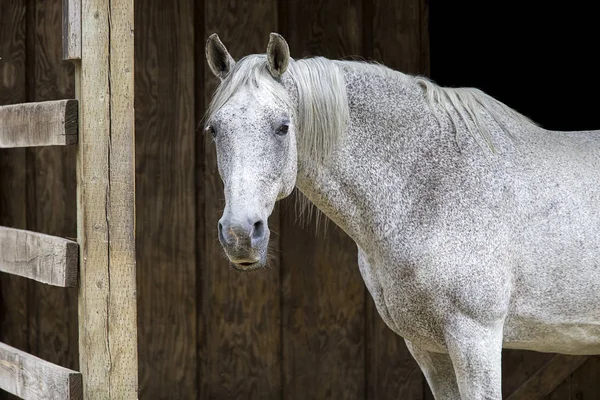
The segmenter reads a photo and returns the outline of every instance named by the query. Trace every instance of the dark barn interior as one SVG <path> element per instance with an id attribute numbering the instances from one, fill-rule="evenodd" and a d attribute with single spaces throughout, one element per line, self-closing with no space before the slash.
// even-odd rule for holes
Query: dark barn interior
<path id="1" fill-rule="evenodd" d="M 177 0 L 137 0 L 135 5 L 136 173 L 138 334 L 140 399 L 432 399 L 428 386 L 402 340 L 388 329 L 376 312 L 356 266 L 356 246 L 333 224 L 315 234 L 315 220 L 303 227 L 297 223 L 294 196 L 281 202 L 271 219 L 274 258 L 269 270 L 241 275 L 230 268 L 217 241 L 216 228 L 223 206 L 222 185 L 217 173 L 214 148 L 197 128 L 216 83 L 204 59 L 204 43 L 209 34 L 217 32 L 234 57 L 265 51 L 270 31 L 284 35 L 295 58 L 312 55 L 372 59 L 406 73 L 427 75 L 444 86 L 477 86 L 551 130 L 600 130 L 597 93 L 600 88 L 599 63 L 596 57 L 599 34 L 592 6 L 542 3 L 526 10 L 520 1 L 477 2 L 432 0 Z M 61 59 L 61 0 L 0 0 L 0 105 L 74 97 L 73 66 Z M 71 238 L 76 238 L 75 148 L 0 150 L 0 224 Z M 77 290 L 51 287 L 5 274 L 0 276 L 1 303 L 0 340 L 49 361 L 72 369 L 78 369 Z M 506 351 L 503 355 L 503 391 L 505 398 L 521 387 L 547 394 L 546 399 L 596 399 L 600 394 L 600 357 L 594 356 L 575 363 L 568 357 L 521 351 Z"/>

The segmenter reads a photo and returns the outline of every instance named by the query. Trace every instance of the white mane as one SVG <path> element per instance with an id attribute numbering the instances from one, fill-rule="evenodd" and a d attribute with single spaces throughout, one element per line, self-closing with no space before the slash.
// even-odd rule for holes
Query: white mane
<path id="1" fill-rule="evenodd" d="M 493 151 L 494 147 L 489 134 L 489 130 L 483 116 L 487 113 L 505 132 L 509 133 L 506 124 L 505 118 L 511 119 L 518 124 L 535 124 L 533 121 L 494 98 L 475 88 L 454 88 L 442 87 L 423 77 L 414 77 L 415 82 L 424 88 L 425 94 L 429 105 L 439 119 L 438 113 L 434 105 L 440 106 L 450 118 L 456 132 L 458 132 L 459 122 L 452 110 L 457 113 L 471 135 L 475 137 L 479 135 Z"/>

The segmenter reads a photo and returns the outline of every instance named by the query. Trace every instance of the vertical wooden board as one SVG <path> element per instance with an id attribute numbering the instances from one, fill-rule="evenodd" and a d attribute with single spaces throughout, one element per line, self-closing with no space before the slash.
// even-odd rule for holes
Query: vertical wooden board
<path id="1" fill-rule="evenodd" d="M 299 225 L 294 214 L 293 198 L 282 204 L 282 258 L 283 288 L 282 313 L 283 325 L 283 360 L 284 382 L 283 399 L 314 399 L 318 398 L 355 399 L 364 398 L 365 380 L 364 291 L 356 263 L 356 251 L 345 234 L 330 222 L 326 236 L 322 231 L 315 237 L 316 226 L 313 220 L 306 229 Z"/>
<path id="2" fill-rule="evenodd" d="M 305 229 L 297 225 L 293 196 L 285 202 L 282 208 L 282 236 L 281 240 L 283 284 L 282 315 L 283 323 L 283 344 L 284 398 L 302 399 L 325 398 L 353 399 L 364 398 L 365 392 L 365 288 L 358 269 L 356 246 L 348 236 L 331 222 L 323 229 L 322 221 L 318 230 L 313 219 Z M 331 58 L 355 58 L 363 53 L 362 45 L 363 3 L 357 0 L 330 2 L 319 0 L 280 3 L 280 32 L 288 41 L 292 57 L 299 58 L 306 56 L 325 56 Z"/>
<path id="3" fill-rule="evenodd" d="M 273 232 L 271 244 L 275 258 L 271 260 L 270 268 L 252 273 L 241 273 L 231 269 L 217 238 L 217 224 L 224 207 L 223 186 L 217 171 L 215 145 L 206 137 L 204 187 L 205 211 L 204 231 L 205 237 L 205 264 L 198 267 L 202 274 L 202 284 L 200 298 L 202 314 L 199 318 L 200 330 L 203 334 L 200 338 L 199 349 L 200 364 L 199 377 L 203 398 L 227 399 L 232 398 L 250 398 L 273 399 L 281 397 L 280 274 L 277 256 L 277 235 Z M 204 11 L 204 36 L 198 51 L 204 54 L 204 45 L 208 36 L 216 31 L 234 58 L 238 59 L 248 54 L 265 52 L 270 32 L 277 30 L 276 0 L 260 0 L 226 1 L 206 0 Z M 205 67 L 204 82 L 205 104 L 209 102 L 218 79 L 212 75 L 209 69 Z M 273 215 L 268 222 L 271 229 L 278 232 L 277 218 Z M 207 63 L 204 56 L 197 61 Z"/>
<path id="4" fill-rule="evenodd" d="M 134 212 L 134 122 L 133 105 L 134 97 L 133 76 L 134 47 L 133 0 L 82 0 L 82 58 L 76 70 L 77 91 L 80 104 L 80 133 L 77 156 L 78 201 L 78 239 L 80 246 L 80 281 L 78 297 L 80 368 L 82 373 L 85 399 L 132 399 L 138 397 L 137 330 Z"/>
<path id="5" fill-rule="evenodd" d="M 514 350 L 509 350 L 505 349 L 502 353 L 502 394 L 506 397 L 512 393 L 552 359 L 554 354 L 530 351 Z"/>
<path id="6" fill-rule="evenodd" d="M 73 238 L 77 237 L 76 228 L 76 174 L 75 170 L 76 146 L 59 146 L 61 147 L 33 148 L 27 150 L 27 204 L 28 214 L 27 229 L 56 236 Z M 29 305 L 30 332 L 29 339 L 31 353 L 47 361 L 72 369 L 78 369 L 77 294 L 77 288 L 61 288 L 37 284 L 30 284 Z M 62 18 L 62 2 L 57 0 L 49 1 L 36 0 L 31 2 L 28 31 L 33 67 L 28 69 L 34 75 L 28 78 L 30 85 L 31 101 L 39 101 L 74 98 L 74 68 L 72 63 L 62 61 L 61 42 Z"/>
<path id="7" fill-rule="evenodd" d="M 370 295 L 367 302 L 369 306 L 367 324 L 369 330 L 367 336 L 369 343 L 367 364 L 368 378 L 367 399 L 373 399 L 402 398 L 419 400 L 425 397 L 425 389 L 429 390 L 427 383 L 418 365 L 406 347 L 405 340 L 393 332 L 383 321 L 376 310 Z"/>
<path id="8" fill-rule="evenodd" d="M 404 0 L 393 2 L 382 0 L 376 0 L 372 3 L 373 25 L 373 44 L 372 57 L 390 67 L 405 73 L 416 74 L 423 74 L 422 62 L 428 63 L 428 45 L 425 41 L 429 38 L 423 33 L 424 25 L 427 21 L 425 0 Z"/>
<path id="9" fill-rule="evenodd" d="M 109 31 L 110 54 L 109 65 L 110 107 L 110 139 L 108 145 L 108 182 L 106 216 L 109 226 L 109 250 L 108 345 L 110 349 L 110 396 L 116 399 L 138 399 L 137 284 L 136 280 L 135 223 L 135 114 L 134 102 L 135 98 L 134 75 L 134 0 L 110 0 Z"/>
<path id="10" fill-rule="evenodd" d="M 26 90 L 26 0 L 2 0 L 0 19 L 0 105 L 20 103 L 27 101 Z M 26 168 L 25 149 L 2 149 L 0 153 L 0 225 L 24 229 L 26 225 L 26 215 L 25 200 L 26 196 L 25 173 Z M 28 308 L 27 299 L 28 279 L 3 273 L 0 277 L 0 294 L 1 298 L 0 313 L 0 340 L 6 343 L 25 351 L 29 351 L 28 344 Z M 0 391 L 0 398 L 16 398 L 8 393 Z"/>
<path id="11" fill-rule="evenodd" d="M 27 101 L 26 92 L 26 12 L 26 0 L 2 0 L 2 13 L 0 13 L 0 48 L 1 52 L 0 65 L 0 105 L 4 105 L 20 103 Z M 5 154 L 4 150 L 1 154 Z"/>
<path id="12" fill-rule="evenodd" d="M 81 0 L 62 0 L 63 7 L 62 32 L 62 54 L 64 60 L 81 60 Z"/>
<path id="13" fill-rule="evenodd" d="M 109 44 L 109 17 L 110 9 L 108 0 L 83 0 L 82 5 L 82 61 L 76 72 L 76 81 L 80 111 L 80 123 L 77 158 L 77 202 L 78 216 L 77 233 L 80 250 L 80 281 L 78 293 L 79 353 L 85 399 L 109 398 L 110 364 L 110 350 L 108 346 L 108 303 L 109 273 L 107 268 L 109 260 L 109 229 L 106 212 L 108 177 L 108 149 L 107 142 L 110 137 L 110 91 L 108 78 Z"/>
<path id="14" fill-rule="evenodd" d="M 160 0 L 136 0 L 135 9 L 136 43 L 135 47 L 136 177 L 137 248 L 139 360 L 140 399 L 197 398 L 196 365 L 196 257 L 197 252 L 195 238 L 195 188 L 194 23 L 194 2 L 190 0 L 171 2 Z"/>
<path id="15" fill-rule="evenodd" d="M 429 24 L 429 0 L 419 0 L 419 5 L 420 7 L 419 12 L 420 32 L 419 36 L 420 44 L 420 70 L 413 72 L 413 73 L 431 77 L 431 66 L 430 47 Z"/>
<path id="16" fill-rule="evenodd" d="M 336 1 L 317 0 L 301 1 L 281 2 L 279 10 L 280 32 L 289 44 L 292 57 L 297 59 L 309 56 L 322 56 L 334 59 L 341 58 L 351 59 L 364 55 L 363 42 L 363 2 L 359 0 L 340 0 Z"/>
<path id="17" fill-rule="evenodd" d="M 589 359 L 577 370 L 571 375 L 571 386 L 570 397 L 563 397 L 577 400 L 600 399 L 600 355 L 589 356 Z"/>
<path id="18" fill-rule="evenodd" d="M 428 71 L 429 59 L 429 45 L 427 31 L 427 9 L 425 0 L 405 0 L 394 2 L 376 0 L 365 10 L 371 22 L 365 25 L 371 29 L 372 42 L 367 50 L 367 57 L 399 71 L 410 74 L 422 74 Z M 368 374 L 368 399 L 393 398 L 421 399 L 430 394 L 430 390 L 417 364 L 406 347 L 404 340 L 387 327 L 377 312 L 371 297 L 368 296 L 367 320 L 368 354 L 367 366 Z"/>
<path id="19" fill-rule="evenodd" d="M 206 66 L 204 45 L 206 40 L 205 33 L 205 7 L 204 0 L 196 0 L 194 4 L 194 62 L 195 90 L 194 94 L 195 102 L 195 126 L 196 130 L 195 153 L 195 193 L 196 197 L 195 240 L 197 252 L 196 263 L 196 337 L 197 344 L 196 351 L 196 392 L 196 399 L 208 399 L 208 391 L 207 380 L 203 378 L 207 357 L 207 336 L 208 330 L 206 325 L 209 305 L 202 301 L 204 295 L 207 290 L 205 283 L 206 274 L 202 273 L 209 260 L 206 253 L 206 239 L 210 231 L 205 225 L 206 198 L 205 187 L 206 161 L 205 156 L 207 141 L 204 136 L 201 123 L 204 117 L 207 97 L 206 90 L 205 67 Z"/>

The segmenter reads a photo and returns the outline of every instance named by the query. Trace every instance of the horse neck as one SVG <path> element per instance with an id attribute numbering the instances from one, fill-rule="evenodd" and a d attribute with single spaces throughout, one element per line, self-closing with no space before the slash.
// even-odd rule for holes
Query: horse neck
<path id="1" fill-rule="evenodd" d="M 414 171 L 422 153 L 429 146 L 417 145 L 425 143 L 432 130 L 439 129 L 423 96 L 421 88 L 401 74 L 395 77 L 375 75 L 371 76 L 366 71 L 356 72 L 349 71 L 346 76 L 351 124 L 330 160 L 316 169 L 303 168 L 303 161 L 315 155 L 304 154 L 299 147 L 299 169 L 296 186 L 315 206 L 348 234 L 360 246 L 369 235 L 368 229 L 380 221 L 387 205 L 384 200 L 401 202 L 400 196 L 409 196 L 411 192 L 402 190 L 409 184 L 409 177 L 399 171 Z"/>

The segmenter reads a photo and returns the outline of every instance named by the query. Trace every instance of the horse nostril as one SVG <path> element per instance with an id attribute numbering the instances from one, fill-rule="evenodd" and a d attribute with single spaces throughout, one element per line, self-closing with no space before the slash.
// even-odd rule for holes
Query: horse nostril
<path id="1" fill-rule="evenodd" d="M 265 226 L 263 220 L 258 220 L 260 221 L 255 222 L 253 226 L 252 237 L 253 240 L 259 240 L 263 238 L 265 233 Z"/>
<path id="2" fill-rule="evenodd" d="M 218 237 L 221 243 L 224 244 L 226 243 L 225 239 L 223 235 L 223 226 L 221 222 L 219 220 L 218 227 Z"/>

